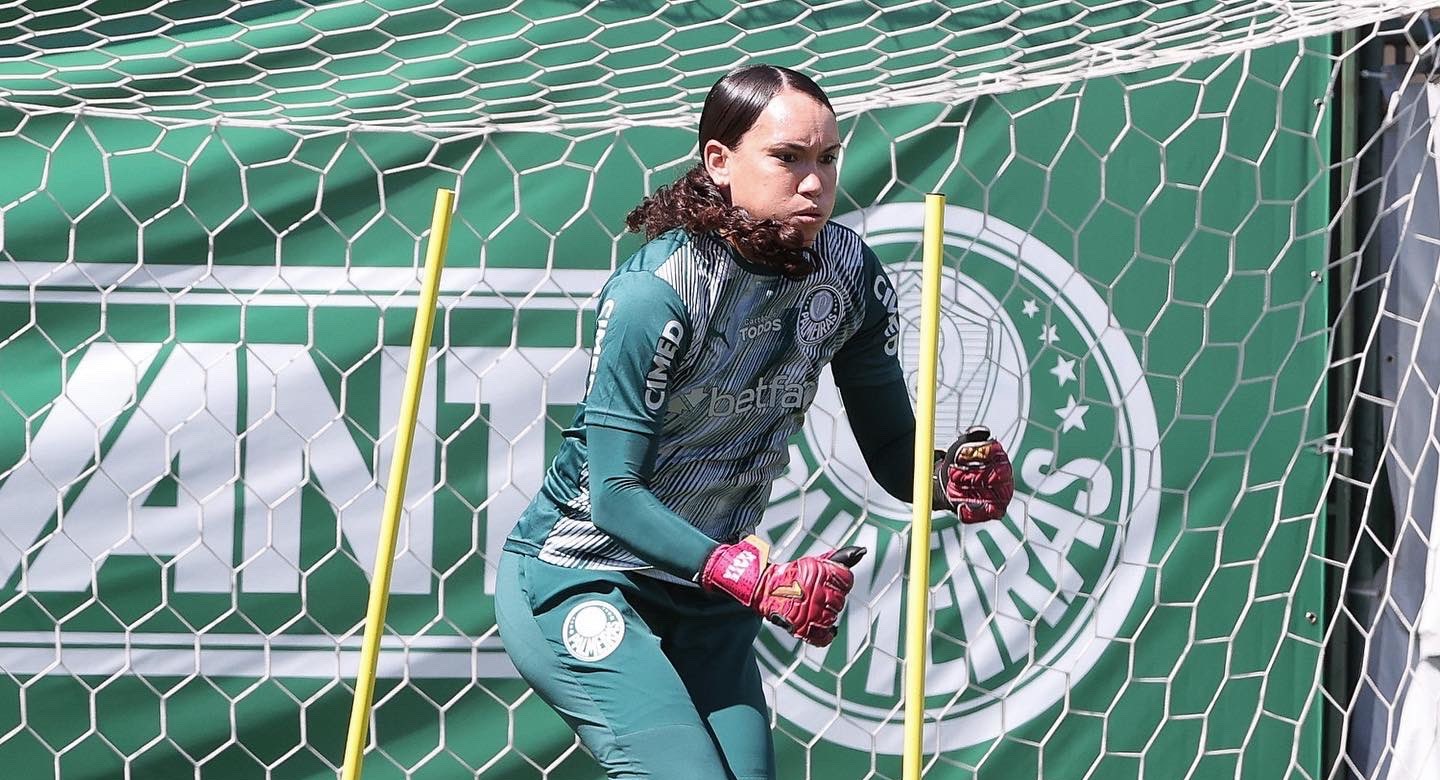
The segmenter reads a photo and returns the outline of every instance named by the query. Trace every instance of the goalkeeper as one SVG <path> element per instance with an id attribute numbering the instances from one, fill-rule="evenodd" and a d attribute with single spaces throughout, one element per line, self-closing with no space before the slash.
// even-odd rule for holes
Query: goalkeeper
<path id="1" fill-rule="evenodd" d="M 735 70 L 716 83 L 705 100 L 699 127 L 700 164 L 641 203 L 626 220 L 649 241 L 616 271 L 601 291 L 592 364 L 585 396 L 537 495 L 509 536 L 500 563 L 495 609 L 502 639 L 521 676 L 564 718 L 612 778 L 773 779 L 774 754 L 754 642 L 763 616 L 812 646 L 830 644 L 863 549 L 855 546 L 780 563 L 754 533 L 775 479 L 786 470 L 789 438 L 800 428 L 824 366 L 830 363 L 856 438 L 875 481 L 900 500 L 911 499 L 915 425 L 897 354 L 900 339 L 895 294 L 876 256 L 851 230 L 828 221 L 835 201 L 840 147 L 837 123 L 828 98 L 811 79 L 788 69 L 762 65 Z M 972 523 L 1002 516 L 1013 491 L 1008 457 L 986 430 L 977 427 L 936 458 L 935 504 Z"/>

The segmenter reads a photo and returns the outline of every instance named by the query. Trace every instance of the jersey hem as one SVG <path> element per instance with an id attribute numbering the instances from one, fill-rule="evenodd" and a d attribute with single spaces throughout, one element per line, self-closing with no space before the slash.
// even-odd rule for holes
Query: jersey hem
<path id="1" fill-rule="evenodd" d="M 858 388 L 859 387 L 874 387 L 889 384 L 896 381 L 904 381 L 904 376 L 903 371 L 897 371 L 890 375 L 885 376 L 865 377 L 855 380 L 842 381 L 837 377 L 833 377 L 833 370 L 831 375 L 835 380 L 836 387 Z"/>
<path id="2" fill-rule="evenodd" d="M 644 435 L 654 435 L 654 423 L 647 420 L 637 420 L 602 412 L 596 413 L 592 416 L 591 409 L 587 407 L 585 413 L 585 425 L 590 426 L 596 426 L 607 427 L 632 433 Z"/>
<path id="3" fill-rule="evenodd" d="M 503 550 L 534 558 L 559 567 L 577 570 L 632 572 L 663 581 L 696 588 L 700 587 L 697 583 L 674 575 L 652 566 L 636 566 L 626 567 L 602 565 L 572 566 L 544 558 L 542 548 L 528 541 L 508 538 L 503 546 Z"/>

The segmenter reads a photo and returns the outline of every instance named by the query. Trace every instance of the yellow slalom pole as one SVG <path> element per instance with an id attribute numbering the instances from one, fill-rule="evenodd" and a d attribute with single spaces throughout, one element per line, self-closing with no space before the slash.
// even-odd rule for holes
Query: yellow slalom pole
<path id="1" fill-rule="evenodd" d="M 395 454 L 392 460 L 368 604 L 364 634 L 346 745 L 342 774 L 343 780 L 360 780 L 381 637 L 383 633 L 395 550 L 406 485 L 426 361 L 434 322 L 439 283 L 450 229 L 454 192 L 440 188 L 437 193 L 420 297 L 417 307 L 405 384 L 396 434 Z"/>
<path id="2" fill-rule="evenodd" d="M 934 461 L 934 424 L 936 401 L 940 291 L 940 273 L 943 262 L 943 239 L 945 198 L 943 194 L 932 193 L 926 195 L 923 240 L 919 366 L 916 409 L 915 461 L 906 625 L 904 747 L 902 769 L 902 780 L 921 780 L 925 706 L 925 680 L 929 631 L 928 610 L 932 491 L 932 473 Z"/>

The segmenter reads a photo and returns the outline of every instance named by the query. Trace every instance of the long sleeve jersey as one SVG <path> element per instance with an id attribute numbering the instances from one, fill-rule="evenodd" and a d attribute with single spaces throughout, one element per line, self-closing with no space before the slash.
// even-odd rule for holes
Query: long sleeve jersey
<path id="1" fill-rule="evenodd" d="M 899 334 L 895 294 L 875 254 L 849 229 L 830 222 L 818 238 L 819 270 L 795 280 L 746 262 L 719 237 L 672 231 L 646 244 L 611 276 L 600 295 L 594 351 L 585 396 L 538 493 L 507 540 L 506 548 L 566 567 L 621 570 L 655 568 L 689 580 L 718 542 L 735 541 L 757 528 L 772 484 L 787 469 L 790 437 L 800 428 L 828 363 L 848 408 L 863 391 L 865 413 L 850 409 L 851 424 L 873 473 L 892 494 L 909 493 L 908 447 L 913 445 L 914 422 L 897 355 Z"/>

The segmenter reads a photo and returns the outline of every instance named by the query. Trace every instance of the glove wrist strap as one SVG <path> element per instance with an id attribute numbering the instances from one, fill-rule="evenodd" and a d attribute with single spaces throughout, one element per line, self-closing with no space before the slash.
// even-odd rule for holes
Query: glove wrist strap
<path id="1" fill-rule="evenodd" d="M 763 574 L 768 565 L 769 544 L 752 534 L 734 545 L 720 545 L 708 557 L 701 571 L 699 581 L 706 590 L 725 592 L 743 604 L 753 607 L 757 601 L 757 591 Z"/>
<path id="2" fill-rule="evenodd" d="M 947 482 L 946 475 L 946 451 L 937 449 L 934 453 L 934 463 L 931 473 L 932 478 L 931 493 L 931 511 L 951 511 L 955 508 L 947 496 L 946 487 Z"/>

